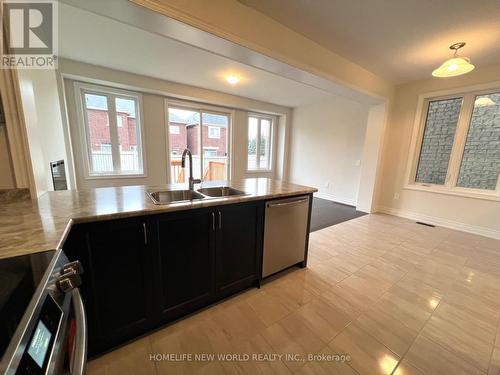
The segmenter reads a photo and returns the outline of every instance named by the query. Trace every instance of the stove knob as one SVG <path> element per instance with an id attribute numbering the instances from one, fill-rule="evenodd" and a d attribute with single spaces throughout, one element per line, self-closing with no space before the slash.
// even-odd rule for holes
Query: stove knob
<path id="1" fill-rule="evenodd" d="M 56 283 L 57 286 L 60 291 L 65 293 L 77 288 L 81 285 L 82 281 L 78 273 L 74 270 L 68 270 L 70 271 L 64 273 L 60 275 Z"/>
<path id="2" fill-rule="evenodd" d="M 79 275 L 84 273 L 84 271 L 83 267 L 79 261 L 78 260 L 65 264 L 62 268 L 61 275 L 70 271 L 74 271 Z"/>

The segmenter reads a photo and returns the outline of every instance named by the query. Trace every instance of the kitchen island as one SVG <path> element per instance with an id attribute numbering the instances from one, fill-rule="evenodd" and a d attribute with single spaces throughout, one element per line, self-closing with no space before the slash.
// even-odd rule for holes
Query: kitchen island
<path id="1" fill-rule="evenodd" d="M 312 203 L 313 188 L 262 178 L 209 182 L 195 188 L 225 185 L 241 191 L 245 194 L 222 197 L 206 197 L 202 199 L 155 205 L 147 193 L 153 191 L 185 189 L 186 185 L 140 186 L 102 188 L 84 191 L 68 191 L 47 193 L 34 202 L 17 202 L 2 205 L 0 251 L 1 258 L 62 248 L 70 260 L 79 260 L 85 271 L 81 289 L 87 312 L 89 335 L 89 355 L 95 356 L 179 318 L 252 286 L 259 286 L 262 278 L 262 265 L 266 203 L 284 198 L 305 197 Z M 304 256 L 297 265 L 305 267 L 307 259 L 307 237 L 303 244 Z M 305 212 L 308 234 L 311 204 Z"/>

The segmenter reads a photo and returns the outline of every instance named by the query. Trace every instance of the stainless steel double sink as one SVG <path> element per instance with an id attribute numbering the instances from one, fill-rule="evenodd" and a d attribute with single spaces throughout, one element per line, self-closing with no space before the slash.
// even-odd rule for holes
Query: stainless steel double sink
<path id="1" fill-rule="evenodd" d="M 226 186 L 219 186 L 217 187 L 207 187 L 194 190 L 168 190 L 148 191 L 147 193 L 153 202 L 153 203 L 158 205 L 198 200 L 221 197 L 238 196 L 246 195 L 245 192 Z"/>

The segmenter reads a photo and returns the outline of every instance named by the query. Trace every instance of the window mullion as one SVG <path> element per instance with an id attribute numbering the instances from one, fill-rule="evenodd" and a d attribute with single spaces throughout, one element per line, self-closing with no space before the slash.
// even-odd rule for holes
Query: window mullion
<path id="1" fill-rule="evenodd" d="M 203 137 L 203 125 L 204 127 L 203 120 L 203 113 L 200 109 L 199 112 L 200 119 L 199 136 L 199 147 L 200 167 L 200 179 L 204 178 L 203 177 L 203 170 L 204 158 Z M 207 138 L 208 136 L 208 126 L 207 128 Z"/>
<path id="2" fill-rule="evenodd" d="M 468 130 L 471 116 L 474 104 L 474 95 L 464 95 L 460 115 L 456 130 L 454 142 L 452 149 L 445 186 L 449 189 L 456 187 L 467 137 Z"/>
<path id="3" fill-rule="evenodd" d="M 256 143 L 256 169 L 260 169 L 260 143 L 261 125 L 261 120 L 262 119 L 258 118 L 257 126 Z"/>
<path id="4" fill-rule="evenodd" d="M 119 141 L 117 125 L 117 118 L 115 102 L 116 102 L 115 97 L 107 94 L 107 99 L 109 118 L 108 118 L 110 130 L 110 136 L 112 153 L 113 167 L 115 173 L 120 173 L 121 169 L 121 165 L 119 145 Z"/>

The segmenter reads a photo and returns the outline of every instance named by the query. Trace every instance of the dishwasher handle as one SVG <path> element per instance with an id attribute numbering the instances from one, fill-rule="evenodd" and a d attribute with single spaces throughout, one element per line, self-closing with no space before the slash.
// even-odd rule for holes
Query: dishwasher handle
<path id="1" fill-rule="evenodd" d="M 302 199 L 285 202 L 279 203 L 268 203 L 267 206 L 269 208 L 276 207 L 280 207 L 293 205 L 303 203 L 308 201 L 308 198 L 304 198 Z"/>

